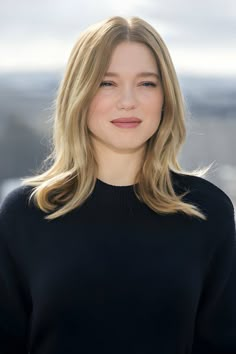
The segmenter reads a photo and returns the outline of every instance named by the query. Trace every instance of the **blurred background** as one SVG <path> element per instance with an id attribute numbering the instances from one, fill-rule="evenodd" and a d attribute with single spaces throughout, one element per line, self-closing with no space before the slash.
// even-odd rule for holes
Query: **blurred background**
<path id="1" fill-rule="evenodd" d="M 20 184 L 20 178 L 33 175 L 49 152 L 49 140 L 52 123 L 51 118 L 53 101 L 71 50 L 81 31 L 93 23 L 114 15 L 129 16 L 139 16 L 154 26 L 167 44 L 180 82 L 187 109 L 186 123 L 187 127 L 187 139 L 180 155 L 180 162 L 183 168 L 189 170 L 205 166 L 213 162 L 213 166 L 206 177 L 227 193 L 235 207 L 236 203 L 236 32 L 236 2 L 232 0 L 206 0 L 202 1 L 174 0 L 157 1 L 153 0 L 124 0 L 114 1 L 102 0 L 98 2 L 77 0 L 43 0 L 36 2 L 28 0 L 9 0 L 1 3 L 0 18 L 0 197 L 0 203 L 10 190 Z"/>

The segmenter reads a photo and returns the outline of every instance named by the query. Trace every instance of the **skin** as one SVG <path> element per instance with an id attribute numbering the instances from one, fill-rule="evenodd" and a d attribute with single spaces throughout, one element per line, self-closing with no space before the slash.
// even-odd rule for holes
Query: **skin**
<path id="1" fill-rule="evenodd" d="M 90 105 L 88 113 L 88 126 L 97 157 L 99 168 L 98 178 L 103 181 L 109 184 L 123 186 L 133 184 L 135 175 L 141 163 L 147 141 L 156 131 L 160 123 L 163 103 L 163 91 L 159 77 L 146 75 L 141 77 L 137 75 L 142 72 L 152 72 L 159 76 L 159 72 L 155 58 L 152 52 L 146 45 L 135 42 L 122 42 L 113 51 L 109 67 L 107 72 L 115 72 L 118 76 L 111 76 L 105 75 L 101 84 L 96 94 L 93 98 Z M 143 121 L 136 128 L 124 129 L 115 126 L 111 120 L 122 117 L 138 117 Z"/>

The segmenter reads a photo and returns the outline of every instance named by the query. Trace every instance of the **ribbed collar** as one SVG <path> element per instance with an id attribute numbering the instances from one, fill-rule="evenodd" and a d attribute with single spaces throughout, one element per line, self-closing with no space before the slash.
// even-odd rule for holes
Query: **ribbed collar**
<path id="1" fill-rule="evenodd" d="M 133 189 L 134 185 L 118 186 L 109 184 L 97 178 L 94 190 L 91 197 L 95 198 L 95 199 L 97 203 L 101 202 L 106 204 L 115 205 L 122 205 L 124 206 L 131 203 L 139 203 L 139 201 L 136 196 Z"/>
<path id="2" fill-rule="evenodd" d="M 95 187 L 91 196 L 92 200 L 96 201 L 96 205 L 99 205 L 99 203 L 108 205 L 113 206 L 122 206 L 133 204 L 137 205 L 138 203 L 140 206 L 140 200 L 135 196 L 134 188 L 135 184 L 123 186 L 109 184 L 97 178 L 96 181 Z M 177 176 L 173 172 L 172 177 L 177 192 L 179 188 L 176 184 L 177 180 L 176 179 Z"/>
<path id="3" fill-rule="evenodd" d="M 134 186 L 134 184 L 130 185 L 122 186 L 124 185 L 120 186 L 109 184 L 97 178 L 96 185 L 100 187 L 98 188 L 104 188 L 108 190 L 119 190 L 121 193 L 121 191 L 125 191 L 132 190 Z"/>

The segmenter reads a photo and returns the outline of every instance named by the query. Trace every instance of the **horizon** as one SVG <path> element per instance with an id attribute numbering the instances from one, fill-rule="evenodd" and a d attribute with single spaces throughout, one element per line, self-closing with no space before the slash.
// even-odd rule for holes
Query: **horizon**
<path id="1" fill-rule="evenodd" d="M 220 73 L 202 72 L 202 73 L 183 71 L 180 71 L 176 72 L 179 77 L 202 79 L 208 78 L 217 79 L 226 79 L 232 81 L 236 80 L 236 73 Z M 0 70 L 0 74 L 1 76 L 8 75 L 16 75 L 39 74 L 62 74 L 64 73 L 66 68 L 64 67 L 60 67 L 60 68 L 28 69 L 23 69 L 5 70 L 1 70 L 1 67 Z"/>

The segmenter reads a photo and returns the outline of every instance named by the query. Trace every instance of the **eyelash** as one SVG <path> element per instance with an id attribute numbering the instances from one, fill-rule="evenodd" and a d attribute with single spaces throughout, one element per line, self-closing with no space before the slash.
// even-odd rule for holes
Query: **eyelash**
<path id="1" fill-rule="evenodd" d="M 144 82 L 141 84 L 150 84 L 147 86 L 144 87 L 156 87 L 157 85 L 155 83 L 151 82 Z M 102 83 L 101 81 L 100 87 L 109 87 L 111 86 L 107 86 L 103 84 L 114 84 L 112 82 L 104 81 Z"/>

